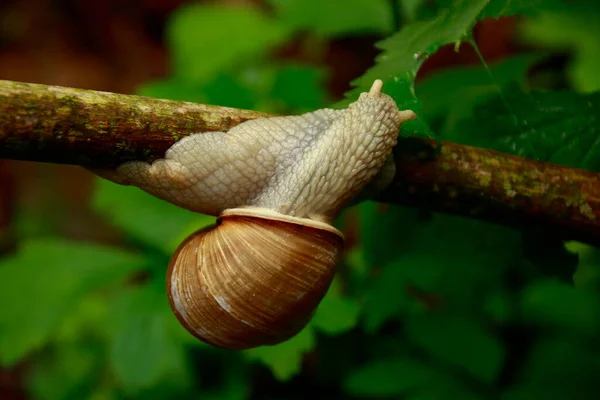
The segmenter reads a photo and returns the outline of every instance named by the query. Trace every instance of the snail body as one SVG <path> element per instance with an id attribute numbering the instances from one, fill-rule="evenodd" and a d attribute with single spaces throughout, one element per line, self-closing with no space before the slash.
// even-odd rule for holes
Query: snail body
<path id="1" fill-rule="evenodd" d="M 394 101 L 381 92 L 382 81 L 375 81 L 370 91 L 343 110 L 324 109 L 298 116 L 264 118 L 245 122 L 226 132 L 209 132 L 190 135 L 175 143 L 165 154 L 165 158 L 151 163 L 129 162 L 117 167 L 117 175 L 109 179 L 121 184 L 134 185 L 155 196 L 192 211 L 217 216 L 217 225 L 195 232 L 181 244 L 172 257 L 167 274 L 167 289 L 170 305 L 182 325 L 196 337 L 217 347 L 239 349 L 276 344 L 292 337 L 306 326 L 331 283 L 344 242 L 343 234 L 332 226 L 332 221 L 351 200 L 371 186 L 377 188 L 388 182 L 391 151 L 396 142 L 401 123 L 417 116 L 411 111 L 399 111 Z"/>

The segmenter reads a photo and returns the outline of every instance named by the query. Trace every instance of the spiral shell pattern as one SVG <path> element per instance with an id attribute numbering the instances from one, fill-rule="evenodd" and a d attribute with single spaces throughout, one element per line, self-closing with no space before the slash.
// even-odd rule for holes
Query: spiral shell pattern
<path id="1" fill-rule="evenodd" d="M 190 333 L 205 342 L 218 347 L 238 350 L 279 343 L 292 337 L 304 328 L 327 291 L 336 272 L 336 263 L 343 247 L 343 235 L 333 227 L 316 221 L 279 215 L 275 217 L 271 211 L 261 215 L 261 210 L 232 209 L 220 216 L 216 226 L 201 230 L 188 237 L 176 251 L 171 261 L 167 280 L 170 305 L 177 317 Z"/>

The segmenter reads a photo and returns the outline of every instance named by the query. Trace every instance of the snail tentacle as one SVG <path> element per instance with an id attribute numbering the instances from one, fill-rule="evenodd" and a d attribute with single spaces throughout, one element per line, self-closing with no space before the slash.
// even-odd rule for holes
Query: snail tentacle
<path id="1" fill-rule="evenodd" d="M 192 134 L 175 143 L 166 153 L 164 158 L 151 164 L 137 161 L 125 163 L 116 169 L 122 183 L 137 186 L 153 195 L 192 211 L 218 216 L 224 209 L 251 206 L 271 209 L 280 213 L 301 217 L 310 217 L 331 220 L 351 197 L 356 195 L 379 173 L 396 142 L 401 123 L 415 117 L 413 111 L 399 111 L 393 99 L 381 92 L 381 82 L 376 80 L 370 92 L 362 93 L 357 101 L 344 110 L 323 109 L 297 116 L 263 118 L 247 121 L 236 126 L 226 133 L 212 132 Z"/>

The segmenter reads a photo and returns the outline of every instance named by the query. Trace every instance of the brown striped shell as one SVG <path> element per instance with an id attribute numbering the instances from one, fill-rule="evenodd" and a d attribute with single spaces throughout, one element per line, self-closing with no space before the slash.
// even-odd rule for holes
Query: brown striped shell
<path id="1" fill-rule="evenodd" d="M 317 221 L 286 216 L 262 209 L 231 209 L 221 214 L 216 225 L 199 231 L 188 237 L 176 251 L 170 263 L 167 281 L 170 305 L 179 320 L 188 331 L 201 340 L 218 347 L 237 350 L 276 344 L 291 338 L 306 326 L 329 287 L 336 271 L 336 263 L 343 246 L 343 235 L 330 225 Z"/>

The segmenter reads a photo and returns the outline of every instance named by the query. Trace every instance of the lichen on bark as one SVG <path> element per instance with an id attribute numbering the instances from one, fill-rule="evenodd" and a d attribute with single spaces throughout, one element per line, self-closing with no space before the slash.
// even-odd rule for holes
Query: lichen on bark
<path id="1" fill-rule="evenodd" d="M 127 160 L 148 160 L 161 157 L 172 144 L 186 135 L 195 132 L 227 130 L 238 123 L 265 115 L 258 112 L 184 102 L 87 90 L 8 81 L 0 81 L 0 158 L 83 165 L 90 167 L 113 167 Z"/>
<path id="2" fill-rule="evenodd" d="M 392 184 L 375 200 L 492 221 L 517 227 L 540 227 L 554 231 L 561 237 L 600 245 L 600 175 L 579 169 L 541 162 L 486 149 L 420 138 L 402 138 L 394 150 L 396 174 Z M 153 161 L 161 157 L 174 142 L 193 132 L 225 131 L 242 122 L 268 115 L 253 111 L 119 94 L 0 80 L 0 158 L 80 165 L 89 168 L 109 170 L 123 162 L 131 160 Z"/>

